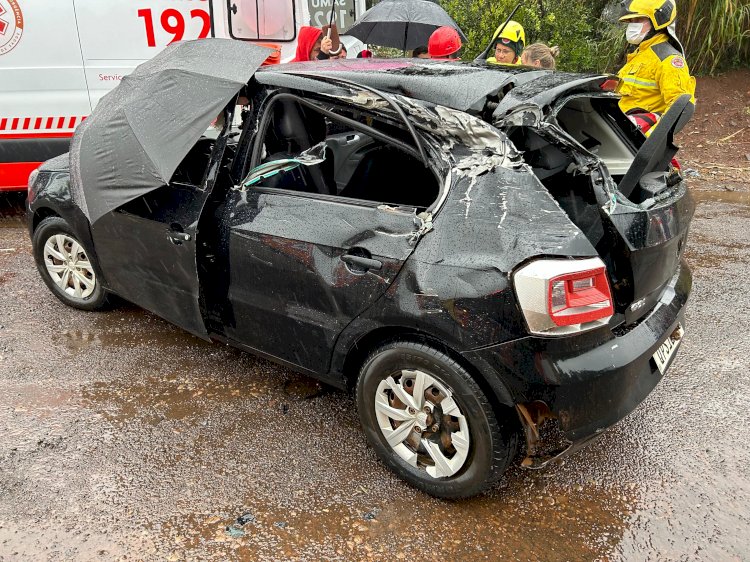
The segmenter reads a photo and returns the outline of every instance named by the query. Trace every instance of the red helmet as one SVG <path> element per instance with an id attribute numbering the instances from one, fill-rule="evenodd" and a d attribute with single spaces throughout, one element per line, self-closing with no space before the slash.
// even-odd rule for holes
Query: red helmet
<path id="1" fill-rule="evenodd" d="M 431 35 L 428 42 L 428 52 L 431 58 L 440 58 L 449 57 L 457 53 L 461 49 L 462 45 L 461 39 L 459 34 L 454 28 L 447 26 L 443 26 L 434 31 Z"/>

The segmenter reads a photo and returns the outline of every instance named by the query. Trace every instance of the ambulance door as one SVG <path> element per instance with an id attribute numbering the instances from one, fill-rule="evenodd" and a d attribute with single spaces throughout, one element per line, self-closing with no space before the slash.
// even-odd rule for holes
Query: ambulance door
<path id="1" fill-rule="evenodd" d="M 0 0 L 0 190 L 25 190 L 29 173 L 45 160 L 66 152 L 74 129 L 90 111 L 90 107 L 78 38 L 73 0 L 40 1 L 36 0 Z"/>
<path id="2" fill-rule="evenodd" d="M 284 62 L 294 58 L 296 49 L 297 31 L 300 26 L 309 24 L 304 10 L 307 0 L 212 0 L 212 11 L 214 15 L 214 30 L 217 36 L 223 36 L 239 40 L 278 45 L 281 49 L 281 57 Z M 218 7 L 222 4 L 227 4 L 227 9 L 224 13 Z"/>
<path id="3" fill-rule="evenodd" d="M 139 64 L 150 59 L 172 42 L 210 37 L 211 33 L 211 22 L 208 0 L 177 1 L 173 0 L 144 0 L 137 2 L 130 0 L 74 0 L 79 21 L 81 44 L 86 76 L 93 106 Z"/>

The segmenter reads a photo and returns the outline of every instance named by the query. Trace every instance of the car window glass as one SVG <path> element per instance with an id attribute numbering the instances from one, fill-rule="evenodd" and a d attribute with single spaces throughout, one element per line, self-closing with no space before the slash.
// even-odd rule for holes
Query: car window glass
<path id="1" fill-rule="evenodd" d="M 266 130 L 261 132 L 261 164 L 293 158 L 323 158 L 319 164 L 298 167 L 263 179 L 255 184 L 253 188 L 271 188 L 385 204 L 427 208 L 438 198 L 440 188 L 436 177 L 422 162 L 398 147 L 353 128 L 347 123 L 330 117 L 292 100 L 277 100 L 267 109 L 271 114 Z M 409 140 L 408 132 L 397 126 L 354 111 L 338 108 L 337 112 L 399 140 Z"/>
<path id="2" fill-rule="evenodd" d="M 294 0 L 227 0 L 231 38 L 246 40 L 286 41 L 292 41 L 296 34 L 296 25 Z"/>

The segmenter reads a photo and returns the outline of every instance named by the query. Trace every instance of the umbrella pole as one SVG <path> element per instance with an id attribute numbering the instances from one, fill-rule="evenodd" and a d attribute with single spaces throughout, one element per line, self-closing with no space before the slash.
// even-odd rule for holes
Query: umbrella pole
<path id="1" fill-rule="evenodd" d="M 408 38 L 408 34 L 409 22 L 407 21 L 406 23 L 404 36 L 403 51 L 403 56 L 405 59 L 406 55 L 406 49 Z"/>

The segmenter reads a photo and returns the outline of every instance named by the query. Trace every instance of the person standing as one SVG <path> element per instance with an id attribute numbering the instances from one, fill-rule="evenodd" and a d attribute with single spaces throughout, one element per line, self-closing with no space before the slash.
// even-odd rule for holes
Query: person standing
<path id="1" fill-rule="evenodd" d="M 308 26 L 303 26 L 299 29 L 297 48 L 295 58 L 290 62 L 302 62 L 318 60 L 320 53 L 324 53 L 326 56 L 330 54 L 332 47 L 332 42 L 331 38 L 324 35 L 321 29 Z"/>
<path id="2" fill-rule="evenodd" d="M 459 34 L 456 29 L 449 26 L 444 26 L 435 30 L 428 39 L 428 49 L 429 57 L 433 59 L 459 59 L 462 46 L 462 42 Z"/>
<path id="3" fill-rule="evenodd" d="M 490 52 L 494 54 L 485 60 L 491 64 L 508 64 L 517 65 L 521 64 L 520 57 L 524 49 L 526 41 L 525 30 L 519 23 L 511 20 L 507 22 L 504 28 L 502 26 L 498 27 L 493 36 L 492 41 L 494 45 Z"/>
<path id="4" fill-rule="evenodd" d="M 630 46 L 626 64 L 617 72 L 620 83 L 618 90 L 621 95 L 620 108 L 642 132 L 647 133 L 678 98 L 685 94 L 691 95 L 691 103 L 695 103 L 695 78 L 691 76 L 684 55 L 683 49 L 674 32 L 674 25 L 677 15 L 675 0 L 624 0 L 622 4 L 623 12 L 620 21 L 627 24 L 626 38 Z"/>
<path id="5" fill-rule="evenodd" d="M 521 55 L 521 64 L 528 66 L 546 69 L 554 70 L 556 66 L 556 60 L 560 53 L 560 48 L 557 46 L 550 47 L 543 43 L 534 43 L 525 48 Z"/>

